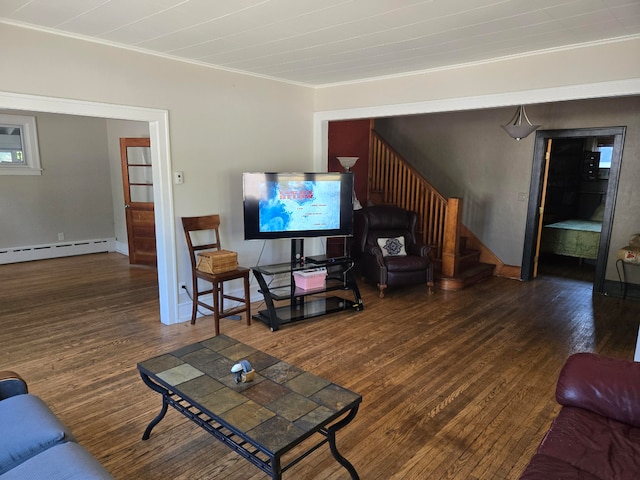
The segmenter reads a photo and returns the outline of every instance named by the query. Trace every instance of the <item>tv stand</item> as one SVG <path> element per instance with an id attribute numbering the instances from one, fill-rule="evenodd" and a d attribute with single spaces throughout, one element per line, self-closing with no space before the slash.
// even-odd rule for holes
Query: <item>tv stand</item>
<path id="1" fill-rule="evenodd" d="M 342 311 L 363 310 L 364 306 L 352 272 L 354 263 L 352 259 L 345 257 L 333 259 L 328 257 L 323 261 L 316 258 L 313 263 L 302 260 L 286 263 L 256 267 L 251 268 L 260 287 L 259 291 L 263 294 L 266 310 L 261 310 L 251 318 L 261 321 L 269 326 L 272 331 L 278 331 L 281 325 Z M 293 272 L 316 268 L 327 268 L 327 276 L 325 285 L 321 288 L 305 290 L 296 287 Z M 266 278 L 279 274 L 288 274 L 290 283 L 272 288 Z M 329 291 L 352 291 L 354 300 L 344 298 L 337 296 L 324 295 Z M 274 301 L 283 301 L 279 306 L 275 305 Z"/>

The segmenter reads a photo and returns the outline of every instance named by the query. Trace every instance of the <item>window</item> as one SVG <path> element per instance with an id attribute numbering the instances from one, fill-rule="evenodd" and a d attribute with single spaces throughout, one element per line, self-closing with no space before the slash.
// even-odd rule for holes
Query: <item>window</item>
<path id="1" fill-rule="evenodd" d="M 37 133 L 35 117 L 29 116 L 10 115 L 0 114 L 0 175 L 41 175 L 40 161 L 37 140 Z"/>
<path id="2" fill-rule="evenodd" d="M 596 150 L 600 152 L 599 168 L 603 168 L 608 169 L 611 167 L 611 161 L 613 149 L 613 146 L 598 146 Z"/>
<path id="3" fill-rule="evenodd" d="M 599 137 L 595 138 L 595 146 L 596 148 L 592 151 L 600 152 L 599 167 L 601 169 L 610 169 L 613 150 L 614 141 L 614 137 L 610 136 L 605 137 Z"/>

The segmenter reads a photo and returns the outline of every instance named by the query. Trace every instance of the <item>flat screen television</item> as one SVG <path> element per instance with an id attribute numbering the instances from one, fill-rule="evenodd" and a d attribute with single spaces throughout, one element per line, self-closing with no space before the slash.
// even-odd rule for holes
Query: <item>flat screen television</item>
<path id="1" fill-rule="evenodd" d="M 260 239 L 301 238 L 351 235 L 353 230 L 353 173 L 323 172 L 325 173 L 243 173 L 244 239 Z"/>

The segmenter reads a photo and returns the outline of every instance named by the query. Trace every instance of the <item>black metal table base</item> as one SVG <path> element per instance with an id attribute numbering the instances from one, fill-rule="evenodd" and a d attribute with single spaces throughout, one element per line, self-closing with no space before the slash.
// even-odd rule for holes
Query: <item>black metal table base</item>
<path id="1" fill-rule="evenodd" d="M 347 412 L 345 416 L 331 425 L 322 428 L 317 432 L 326 438 L 315 444 L 284 466 L 281 465 L 281 454 L 274 455 L 254 444 L 240 432 L 221 424 L 208 414 L 175 393 L 156 383 L 144 373 L 140 372 L 143 382 L 151 389 L 161 394 L 162 398 L 162 406 L 160 412 L 148 425 L 142 437 L 143 441 L 149 439 L 152 430 L 165 416 L 169 406 L 171 406 L 240 455 L 269 475 L 274 480 L 282 480 L 282 474 L 328 442 L 333 457 L 349 472 L 352 480 L 359 480 L 359 476 L 351 463 L 339 453 L 336 443 L 335 433 L 350 423 L 356 415 L 358 410 L 357 404 Z"/>
<path id="2" fill-rule="evenodd" d="M 256 267 L 252 269 L 259 286 L 259 292 L 263 294 L 266 310 L 261 310 L 252 318 L 262 321 L 273 331 L 279 330 L 282 325 L 338 312 L 351 310 L 362 311 L 364 306 L 353 272 L 353 261 L 347 257 L 338 259 L 329 259 L 317 263 L 305 264 L 279 264 Z M 327 274 L 324 286 L 307 290 L 296 287 L 294 273 L 305 268 L 311 268 L 325 267 Z M 289 284 L 276 287 L 272 287 L 265 277 L 270 277 L 285 274 L 290 275 Z M 346 299 L 339 296 L 326 296 L 320 299 L 317 296 L 334 291 L 352 292 L 353 300 Z M 276 307 L 274 301 L 287 301 L 289 304 Z"/>

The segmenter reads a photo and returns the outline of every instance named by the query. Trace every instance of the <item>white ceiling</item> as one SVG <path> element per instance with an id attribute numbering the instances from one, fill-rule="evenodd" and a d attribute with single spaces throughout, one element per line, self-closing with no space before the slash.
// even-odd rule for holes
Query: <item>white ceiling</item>
<path id="1" fill-rule="evenodd" d="M 317 86 L 387 76 L 392 76 L 503 57 L 640 35 L 640 0 L 0 0 L 0 22 L 40 29 L 217 67 L 301 84 Z"/>

